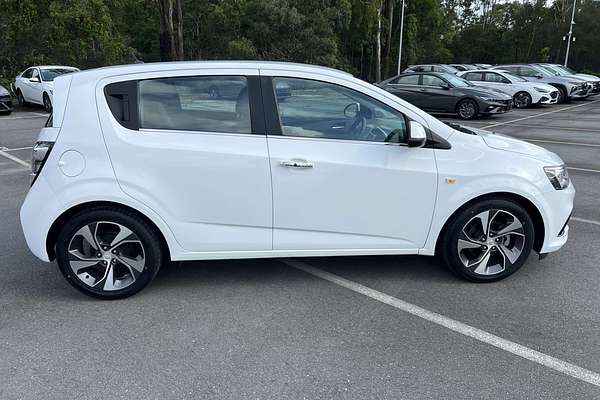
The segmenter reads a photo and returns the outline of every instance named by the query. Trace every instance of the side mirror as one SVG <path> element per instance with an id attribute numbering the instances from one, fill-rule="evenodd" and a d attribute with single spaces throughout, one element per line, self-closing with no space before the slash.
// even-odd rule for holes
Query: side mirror
<path id="1" fill-rule="evenodd" d="M 446 90 L 450 90 L 451 87 L 450 86 L 448 83 L 443 83 L 441 86 L 442 89 Z"/>
<path id="2" fill-rule="evenodd" d="M 39 77 L 31 77 L 33 78 L 29 78 L 30 83 L 31 82 L 35 82 L 39 83 L 40 81 Z"/>
<path id="3" fill-rule="evenodd" d="M 408 147 L 422 147 L 426 144 L 427 138 L 425 127 L 419 123 L 415 121 L 410 121 L 409 126 L 409 130 Z"/>
<path id="4" fill-rule="evenodd" d="M 544 77 L 540 74 L 537 74 L 533 76 L 538 79 L 542 79 Z"/>
<path id="5" fill-rule="evenodd" d="M 344 114 L 346 118 L 353 119 L 358 117 L 361 111 L 361 108 L 360 103 L 356 102 L 357 103 L 351 103 L 347 105 L 344 109 Z"/>

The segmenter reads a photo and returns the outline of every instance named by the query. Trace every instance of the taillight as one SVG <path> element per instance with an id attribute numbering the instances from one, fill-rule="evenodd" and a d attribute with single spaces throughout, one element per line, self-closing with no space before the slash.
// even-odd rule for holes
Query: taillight
<path id="1" fill-rule="evenodd" d="M 44 141 L 38 141 L 33 147 L 32 153 L 31 170 L 30 178 L 31 182 L 32 186 L 44 165 L 49 155 L 54 144 L 54 142 Z"/>

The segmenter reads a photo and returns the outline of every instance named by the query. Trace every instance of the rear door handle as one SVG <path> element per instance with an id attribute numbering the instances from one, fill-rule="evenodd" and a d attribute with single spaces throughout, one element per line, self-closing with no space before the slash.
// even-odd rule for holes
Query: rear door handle
<path id="1" fill-rule="evenodd" d="M 314 164 L 309 162 L 305 160 L 285 160 L 280 162 L 280 165 L 284 167 L 297 168 L 304 169 L 309 168 L 313 168 Z"/>

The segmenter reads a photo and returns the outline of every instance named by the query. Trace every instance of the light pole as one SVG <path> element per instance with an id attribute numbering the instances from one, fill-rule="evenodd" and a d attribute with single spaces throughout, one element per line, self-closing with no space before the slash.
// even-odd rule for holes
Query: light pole
<path id="1" fill-rule="evenodd" d="M 402 55 L 403 35 L 404 13 L 405 4 L 405 0 L 402 0 L 401 3 L 400 27 L 400 35 L 399 50 L 398 59 L 397 74 L 399 75 L 401 72 L 401 59 Z"/>
<path id="2" fill-rule="evenodd" d="M 566 53 L 565 57 L 564 66 L 567 67 L 569 55 L 570 47 L 572 39 L 573 29 L 573 25 L 575 24 L 574 19 L 575 12 L 576 6 L 576 1 L 578 0 L 574 0 L 573 5 L 572 15 L 570 25 L 570 29 L 568 33 L 568 40 Z"/>

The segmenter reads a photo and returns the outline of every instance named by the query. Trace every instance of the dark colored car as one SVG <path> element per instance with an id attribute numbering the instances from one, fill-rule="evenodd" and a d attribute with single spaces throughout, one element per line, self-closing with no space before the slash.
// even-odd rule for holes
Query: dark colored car
<path id="1" fill-rule="evenodd" d="M 457 74 L 460 70 L 453 67 L 453 66 L 442 64 L 423 64 L 419 65 L 413 65 L 404 70 L 403 73 L 416 72 L 436 72 L 453 74 Z"/>
<path id="2" fill-rule="evenodd" d="M 0 84 L 0 113 L 5 114 L 9 114 L 13 111 L 13 107 L 12 98 L 8 90 L 2 86 Z"/>
<path id="3" fill-rule="evenodd" d="M 414 73 L 402 74 L 379 83 L 378 86 L 424 110 L 433 113 L 455 113 L 462 119 L 473 119 L 480 115 L 498 114 L 508 112 L 512 107 L 512 100 L 511 96 L 494 89 L 477 86 L 461 78 L 451 74 L 431 72 L 427 73 Z"/>

